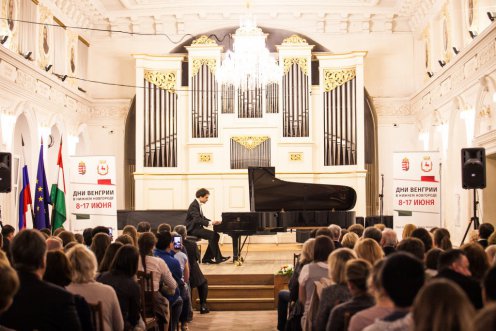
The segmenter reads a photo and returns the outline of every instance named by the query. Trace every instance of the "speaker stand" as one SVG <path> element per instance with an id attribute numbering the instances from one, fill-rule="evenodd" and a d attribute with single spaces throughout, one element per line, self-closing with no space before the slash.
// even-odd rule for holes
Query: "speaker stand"
<path id="1" fill-rule="evenodd" d="M 480 229 L 479 228 L 479 219 L 477 216 L 477 209 L 479 202 L 477 199 L 476 190 L 474 187 L 473 192 L 473 216 L 470 220 L 462 240 L 460 246 L 463 245 L 472 224 L 472 222 L 474 226 L 474 230 Z"/>

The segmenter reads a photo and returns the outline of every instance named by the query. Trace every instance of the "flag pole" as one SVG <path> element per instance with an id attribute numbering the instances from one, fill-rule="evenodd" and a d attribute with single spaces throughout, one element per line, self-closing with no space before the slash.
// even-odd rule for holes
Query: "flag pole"
<path id="1" fill-rule="evenodd" d="M 26 160 L 24 146 L 24 142 L 22 134 L 21 135 L 21 139 L 22 149 L 21 147 L 24 164 L 25 166 L 26 164 Z M 32 218 L 32 222 L 34 222 L 35 216 L 33 206 L 31 202 L 30 207 L 30 209 Z"/>

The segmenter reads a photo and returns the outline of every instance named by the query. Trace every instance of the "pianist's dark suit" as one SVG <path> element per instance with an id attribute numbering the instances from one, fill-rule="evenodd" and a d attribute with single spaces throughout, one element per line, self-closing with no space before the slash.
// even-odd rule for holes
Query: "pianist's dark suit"
<path id="1" fill-rule="evenodd" d="M 204 227 L 208 226 L 210 221 L 202 214 L 199 202 L 195 199 L 190 205 L 188 209 L 186 220 L 187 231 L 190 235 L 209 240 L 209 244 L 202 260 L 202 262 L 208 262 L 214 259 L 217 262 L 221 262 L 222 257 L 220 251 L 218 243 L 220 237 L 218 233 L 204 228 Z"/>

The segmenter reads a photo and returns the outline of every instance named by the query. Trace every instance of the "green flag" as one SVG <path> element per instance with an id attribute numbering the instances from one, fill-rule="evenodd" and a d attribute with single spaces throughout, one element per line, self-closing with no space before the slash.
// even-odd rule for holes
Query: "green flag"
<path id="1" fill-rule="evenodd" d="M 62 154 L 62 138 L 61 140 L 59 150 L 57 163 L 58 167 L 58 173 L 57 184 L 52 184 L 50 197 L 53 206 L 52 215 L 52 232 L 56 229 L 61 227 L 66 220 L 65 190 L 65 181 L 63 165 Z"/>

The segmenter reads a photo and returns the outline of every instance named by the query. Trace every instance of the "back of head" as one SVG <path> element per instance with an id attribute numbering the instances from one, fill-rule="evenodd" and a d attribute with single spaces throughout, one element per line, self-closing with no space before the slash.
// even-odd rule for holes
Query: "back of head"
<path id="1" fill-rule="evenodd" d="M 117 251 L 123 246 L 123 244 L 119 242 L 114 242 L 109 245 L 106 250 L 103 258 L 99 264 L 98 269 L 99 272 L 102 273 L 108 271 Z"/>
<path id="2" fill-rule="evenodd" d="M 398 243 L 397 235 L 395 231 L 392 229 L 386 228 L 382 233 L 382 237 L 381 242 L 382 246 L 389 246 L 396 247 L 396 246 Z"/>
<path id="3" fill-rule="evenodd" d="M 46 249 L 46 244 L 44 238 L 39 231 L 32 229 L 27 229 L 18 233 L 14 238 L 10 246 L 12 257 L 14 267 L 18 270 L 33 272 L 38 270 L 44 268 L 45 264 Z"/>
<path id="4" fill-rule="evenodd" d="M 44 280 L 59 286 L 64 287 L 70 284 L 72 280 L 72 266 L 67 256 L 61 251 L 52 251 L 47 253 L 47 258 L 46 269 L 43 278 Z"/>
<path id="5" fill-rule="evenodd" d="M 67 256 L 69 259 L 73 268 L 73 273 L 72 282 L 81 284 L 86 283 L 94 281 L 96 275 L 97 267 L 97 263 L 96 258 L 92 251 L 88 250 L 85 246 L 78 244 L 70 249 L 67 253 Z"/>
<path id="6" fill-rule="evenodd" d="M 65 231 L 64 227 L 60 227 L 56 229 L 55 229 L 52 234 L 54 235 L 52 236 L 57 236 L 64 231 Z"/>
<path id="7" fill-rule="evenodd" d="M 331 232 L 332 237 L 333 241 L 339 241 L 340 235 L 341 237 L 341 228 L 340 226 L 335 224 L 332 224 L 328 227 Z"/>
<path id="8" fill-rule="evenodd" d="M 46 238 L 47 251 L 51 251 L 62 250 L 63 248 L 63 244 L 62 239 L 61 239 L 58 237 L 51 237 L 47 239 Z"/>
<path id="9" fill-rule="evenodd" d="M 133 245 L 136 246 L 137 246 L 137 238 L 138 240 L 137 232 L 136 228 L 132 225 L 126 225 L 123 229 L 123 230 L 122 234 L 126 234 L 130 236 L 133 240 Z"/>
<path id="10" fill-rule="evenodd" d="M 51 234 L 51 229 L 49 228 L 44 228 L 40 230 L 39 230 L 42 234 L 47 235 L 49 237 L 50 237 L 52 233 Z"/>
<path id="11" fill-rule="evenodd" d="M 452 249 L 452 244 L 450 240 L 450 234 L 448 230 L 444 228 L 439 228 L 434 231 L 433 237 L 434 239 L 434 245 L 439 248 L 443 250 L 447 250 Z"/>
<path id="12" fill-rule="evenodd" d="M 490 236 L 494 231 L 494 226 L 490 223 L 481 223 L 479 227 L 479 237 L 482 239 L 488 239 Z"/>
<path id="13" fill-rule="evenodd" d="M 479 281 L 481 281 L 489 268 L 489 264 L 488 259 L 486 253 L 481 245 L 477 243 L 468 243 L 461 246 L 461 250 L 465 253 L 469 261 L 469 269 L 472 275 L 472 277 Z"/>
<path id="14" fill-rule="evenodd" d="M 426 284 L 419 292 L 414 303 L 413 309 L 414 331 L 434 331 L 457 330 L 472 330 L 472 320 L 475 313 L 473 306 L 461 288 L 452 281 L 445 279 L 434 279 Z"/>
<path id="15" fill-rule="evenodd" d="M 425 261 L 426 267 L 427 269 L 436 270 L 438 269 L 438 263 L 440 255 L 443 251 L 441 249 L 437 248 L 432 248 L 425 256 Z"/>
<path id="16" fill-rule="evenodd" d="M 439 257 L 438 264 L 438 270 L 441 271 L 443 270 L 451 267 L 453 263 L 458 262 L 461 257 L 465 255 L 465 254 L 462 250 L 458 249 L 451 249 L 442 252 Z"/>
<path id="17" fill-rule="evenodd" d="M 142 234 L 141 234 L 138 240 L 138 245 L 140 254 L 149 255 L 151 254 L 156 243 L 156 238 L 154 234 L 150 232 L 146 232 Z"/>
<path id="18" fill-rule="evenodd" d="M 431 234 L 424 228 L 417 228 L 411 233 L 411 237 L 420 239 L 423 243 L 424 244 L 425 252 L 427 252 L 432 248 L 433 244 L 433 242 Z"/>
<path id="19" fill-rule="evenodd" d="M 359 290 L 363 292 L 367 292 L 367 280 L 370 274 L 370 269 L 371 271 L 372 266 L 369 262 L 363 259 L 357 258 L 359 259 L 353 259 L 346 262 L 345 270 L 347 282 L 352 284 Z"/>
<path id="20" fill-rule="evenodd" d="M 386 228 L 385 224 L 379 223 L 375 224 L 373 226 L 378 229 L 378 230 L 382 232 L 382 230 L 383 232 Z"/>
<path id="21" fill-rule="evenodd" d="M 134 242 L 131 236 L 130 236 L 126 234 L 123 234 L 116 238 L 115 242 L 119 242 L 123 244 L 124 245 L 130 245 L 134 246 Z"/>
<path id="22" fill-rule="evenodd" d="M 492 266 L 487 272 L 484 277 L 483 282 L 483 289 L 485 300 L 489 302 L 496 302 L 496 266 Z"/>
<path id="23" fill-rule="evenodd" d="M 412 254 L 420 260 L 423 261 L 425 256 L 425 248 L 423 243 L 420 239 L 411 237 L 404 239 L 399 243 L 397 247 L 397 251 L 404 251 Z"/>
<path id="24" fill-rule="evenodd" d="M 107 248 L 110 245 L 111 241 L 109 235 L 100 232 L 95 235 L 92 240 L 92 243 L 90 247 L 97 259 L 98 263 L 101 263 Z"/>
<path id="25" fill-rule="evenodd" d="M 187 235 L 187 231 L 186 226 L 182 225 L 178 225 L 174 227 L 174 232 L 176 232 L 184 239 L 186 239 Z"/>
<path id="26" fill-rule="evenodd" d="M 167 232 L 171 232 L 172 230 L 172 228 L 170 224 L 165 223 L 161 223 L 157 228 L 157 233 L 167 231 Z"/>
<path id="27" fill-rule="evenodd" d="M 146 221 L 141 221 L 143 222 L 139 222 L 137 226 L 137 232 L 139 233 L 143 233 L 150 232 L 151 230 L 151 225 L 150 223 Z"/>
<path id="28" fill-rule="evenodd" d="M 329 228 L 325 227 L 326 228 L 319 228 L 316 233 L 316 237 L 321 236 L 326 236 L 333 240 L 333 236 L 331 230 Z"/>
<path id="29" fill-rule="evenodd" d="M 8 224 L 4 225 L 3 226 L 1 232 L 2 236 L 5 238 L 6 238 L 15 233 L 15 228 L 12 226 Z"/>
<path id="30" fill-rule="evenodd" d="M 481 331 L 496 330 L 496 304 L 491 304 L 486 306 L 478 312 L 475 318 L 474 322 L 475 326 L 474 326 L 473 330 L 477 331 Z"/>
<path id="31" fill-rule="evenodd" d="M 20 284 L 16 271 L 11 267 L 7 265 L 0 265 L 0 315 L 9 308 L 13 301 L 13 299 L 19 288 Z"/>
<path id="32" fill-rule="evenodd" d="M 83 235 L 79 233 L 75 233 L 74 235 L 76 242 L 80 244 L 84 244 L 84 239 Z"/>
<path id="33" fill-rule="evenodd" d="M 84 244 L 87 246 L 90 246 L 91 244 L 93 235 L 92 232 L 93 229 L 91 228 L 85 228 L 83 231 Z"/>
<path id="34" fill-rule="evenodd" d="M 374 239 L 368 238 L 361 238 L 356 244 L 354 249 L 358 257 L 359 258 L 367 260 L 372 265 L 377 261 L 384 257 L 384 252 L 378 243 Z"/>
<path id="35" fill-rule="evenodd" d="M 363 238 L 369 238 L 374 240 L 379 244 L 380 244 L 382 237 L 382 233 L 380 230 L 373 226 L 366 227 L 363 233 Z"/>
<path id="36" fill-rule="evenodd" d="M 404 239 L 410 237 L 412 232 L 416 229 L 416 226 L 413 224 L 406 224 L 404 227 L 402 234 L 402 239 Z"/>
<path id="37" fill-rule="evenodd" d="M 312 262 L 314 258 L 314 254 L 315 238 L 311 238 L 306 241 L 305 241 L 303 245 L 302 250 L 299 261 L 300 264 L 306 264 Z"/>
<path id="38" fill-rule="evenodd" d="M 74 235 L 72 232 L 65 230 L 58 234 L 58 237 L 62 240 L 64 248 L 69 242 L 75 242 L 76 240 Z"/>
<path id="39" fill-rule="evenodd" d="M 116 273 L 123 274 L 129 277 L 133 277 L 137 272 L 139 257 L 139 252 L 137 248 L 130 245 L 126 245 L 119 248 L 111 264 L 109 269 L 111 273 Z"/>
<path id="40" fill-rule="evenodd" d="M 155 245 L 157 249 L 161 250 L 165 250 L 169 248 L 172 241 L 172 236 L 170 232 L 168 231 L 163 231 L 165 232 L 161 232 L 157 233 L 156 237 L 157 239 L 156 245 Z"/>
<path id="41" fill-rule="evenodd" d="M 93 239 L 98 233 L 103 233 L 110 236 L 110 231 L 108 227 L 102 226 L 98 226 L 92 229 L 92 235 Z"/>
<path id="42" fill-rule="evenodd" d="M 409 253 L 403 252 L 397 252 L 388 256 L 385 260 L 381 275 L 381 285 L 396 307 L 405 308 L 410 307 L 418 292 L 424 283 L 425 276 L 423 263 L 420 260 Z"/>
<path id="43" fill-rule="evenodd" d="M 350 232 L 345 234 L 341 242 L 342 246 L 347 248 L 354 249 L 355 246 L 359 238 L 357 234 L 353 232 Z"/>
<path id="44" fill-rule="evenodd" d="M 314 262 L 326 262 L 328 258 L 331 253 L 335 248 L 334 244 L 331 238 L 327 236 L 319 236 L 315 238 L 314 255 Z"/>
<path id="45" fill-rule="evenodd" d="M 360 224 L 354 224 L 349 227 L 348 226 L 348 231 L 356 233 L 359 238 L 362 237 L 364 230 L 364 226 Z"/>
<path id="46" fill-rule="evenodd" d="M 348 260 L 356 259 L 356 253 L 352 250 L 348 248 L 338 248 L 332 252 L 329 256 L 328 260 L 329 272 L 329 276 L 335 284 L 346 284 L 346 278 L 345 267 Z"/>

